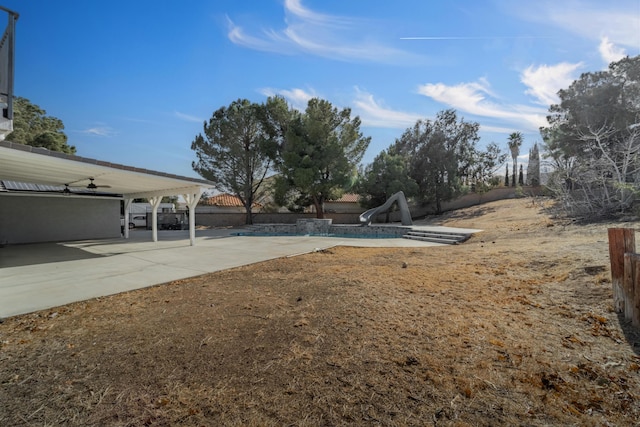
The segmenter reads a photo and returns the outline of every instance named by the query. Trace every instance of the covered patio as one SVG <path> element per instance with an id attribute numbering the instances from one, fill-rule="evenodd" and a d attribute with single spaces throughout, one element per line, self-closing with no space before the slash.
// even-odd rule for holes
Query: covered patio
<path id="1" fill-rule="evenodd" d="M 195 245 L 195 208 L 204 191 L 213 186 L 211 182 L 201 179 L 191 178 L 88 158 L 55 152 L 42 148 L 0 141 L 0 180 L 11 184 L 0 187 L 0 227 L 15 227 L 21 219 L 20 212 L 12 212 L 13 223 L 2 221 L 2 207 L 5 213 L 10 209 L 9 195 L 29 198 L 46 197 L 57 203 L 63 198 L 75 200 L 80 208 L 85 200 L 121 200 L 124 204 L 124 225 L 129 223 L 129 207 L 133 200 L 143 198 L 148 200 L 152 208 L 151 241 L 158 241 L 157 214 L 162 198 L 166 196 L 182 196 L 188 208 L 189 216 L 189 235 L 190 245 Z M 100 221 L 112 220 L 120 222 L 120 214 L 114 219 L 111 211 L 99 217 Z M 29 202 L 22 199 L 20 205 L 27 215 Z M 12 244 L 11 240 L 2 241 L 2 229 L 0 228 L 0 244 L 5 243 Z M 125 238 L 129 238 L 129 229 L 125 226 L 123 232 Z M 68 239 L 60 240 L 76 240 L 75 236 L 70 235 Z M 50 207 L 54 208 L 56 204 L 52 203 Z"/>

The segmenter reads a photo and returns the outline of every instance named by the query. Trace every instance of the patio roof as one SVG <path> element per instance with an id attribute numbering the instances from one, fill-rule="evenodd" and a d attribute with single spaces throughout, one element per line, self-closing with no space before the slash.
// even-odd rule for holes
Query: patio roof
<path id="1" fill-rule="evenodd" d="M 5 193 L 11 190 L 26 194 L 59 194 L 73 197 L 100 196 L 122 197 L 125 201 L 125 224 L 128 223 L 128 204 L 135 198 L 148 198 L 153 205 L 152 240 L 157 242 L 157 218 L 156 213 L 162 197 L 169 196 L 183 195 L 189 208 L 189 228 L 191 245 L 195 245 L 195 207 L 204 190 L 213 187 L 213 183 L 206 180 L 181 176 L 56 152 L 40 147 L 34 147 L 0 140 L 0 181 L 4 181 L 0 192 Z M 129 238 L 129 230 L 126 226 L 124 232 L 125 238 Z M 64 191 L 68 185 L 69 191 Z"/>
<path id="2" fill-rule="evenodd" d="M 86 189 L 91 182 L 98 186 L 98 191 L 119 194 L 128 199 L 178 195 L 199 192 L 203 189 L 211 188 L 213 184 L 206 180 L 181 176 L 88 158 L 51 151 L 44 148 L 24 145 L 5 141 L 0 141 L 0 180 L 39 184 L 62 188 L 67 184 L 72 188 Z"/>

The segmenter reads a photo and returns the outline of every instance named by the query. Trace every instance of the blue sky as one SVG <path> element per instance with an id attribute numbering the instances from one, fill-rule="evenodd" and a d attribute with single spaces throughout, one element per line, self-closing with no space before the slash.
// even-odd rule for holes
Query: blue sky
<path id="1" fill-rule="evenodd" d="M 262 103 L 269 95 L 282 94 L 292 106 L 303 110 L 311 96 L 326 99 L 338 107 L 348 107 L 363 120 L 362 132 L 373 138 L 363 162 L 368 163 L 419 119 L 433 119 L 438 111 L 452 107 L 466 120 L 481 123 L 481 146 L 494 141 L 506 150 L 507 137 L 513 131 L 523 132 L 525 139 L 521 152 L 525 157 L 534 142 L 541 142 L 537 128 L 545 124 L 545 115 L 558 90 L 566 87 L 582 73 L 605 69 L 611 61 L 640 54 L 640 0 L 539 0 L 526 2 L 507 0 L 394 1 L 382 0 L 193 0 L 186 2 L 149 1 L 5 0 L 2 5 L 21 14 L 17 24 L 15 92 L 63 120 L 70 144 L 77 146 L 77 155 L 193 177 L 191 142 L 214 111 L 241 97 Z"/>

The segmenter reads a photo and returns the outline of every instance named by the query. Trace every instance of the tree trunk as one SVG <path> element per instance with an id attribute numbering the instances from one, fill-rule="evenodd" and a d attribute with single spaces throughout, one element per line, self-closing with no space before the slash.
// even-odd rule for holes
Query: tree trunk
<path id="1" fill-rule="evenodd" d="M 314 208 L 315 206 L 316 212 L 316 218 L 319 219 L 324 219 L 324 214 L 322 200 L 315 196 L 313 196 Z"/>
<path id="2" fill-rule="evenodd" d="M 245 219 L 245 223 L 246 225 L 250 225 L 254 223 L 253 222 L 252 211 L 250 207 L 247 208 L 245 205 L 246 214 Z"/>

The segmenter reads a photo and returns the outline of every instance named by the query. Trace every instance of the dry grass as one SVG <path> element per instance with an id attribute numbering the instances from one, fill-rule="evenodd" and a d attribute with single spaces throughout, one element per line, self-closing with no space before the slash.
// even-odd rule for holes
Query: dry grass
<path id="1" fill-rule="evenodd" d="M 0 326 L 0 425 L 194 425 L 304 426 L 365 425 L 509 426 L 514 425 L 638 425 L 640 414 L 640 337 L 612 312 L 605 224 L 574 225 L 551 219 L 540 207 L 522 199 L 493 203 L 453 213 L 439 220 L 447 225 L 485 229 L 465 244 L 453 247 L 390 249 L 340 248 L 226 271 L 119 295 L 68 305 L 57 309 L 6 319 Z"/>

